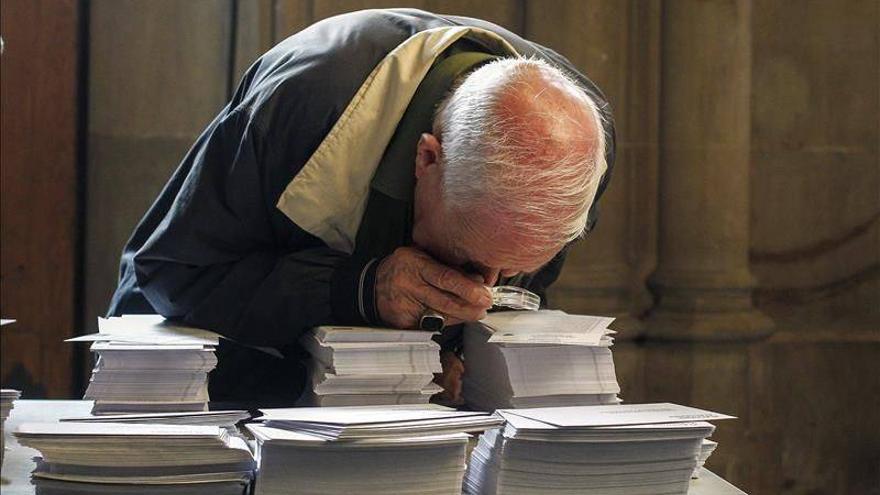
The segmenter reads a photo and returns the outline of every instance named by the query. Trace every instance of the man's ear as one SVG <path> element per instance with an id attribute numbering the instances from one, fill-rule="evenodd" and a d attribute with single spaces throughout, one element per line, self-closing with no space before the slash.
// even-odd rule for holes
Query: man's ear
<path id="1" fill-rule="evenodd" d="M 417 145 L 417 151 L 415 171 L 415 175 L 417 179 L 422 178 L 432 166 L 436 166 L 439 160 L 441 149 L 440 141 L 432 134 L 428 133 L 422 133 Z"/>

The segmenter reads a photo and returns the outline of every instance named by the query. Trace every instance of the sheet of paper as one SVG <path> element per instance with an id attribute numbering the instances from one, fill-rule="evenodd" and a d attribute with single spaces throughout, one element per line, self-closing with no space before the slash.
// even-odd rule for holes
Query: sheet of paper
<path id="1" fill-rule="evenodd" d="M 14 323 L 17 320 L 13 319 L 0 319 L 0 326 L 3 326 Z"/>
<path id="2" fill-rule="evenodd" d="M 703 421 L 695 422 L 654 423 L 607 426 L 598 426 L 593 429 L 598 430 L 614 431 L 621 430 L 633 431 L 640 430 L 659 430 L 700 429 L 713 428 L 713 424 Z M 510 410 L 500 410 L 497 414 L 506 420 L 508 424 L 519 430 L 558 430 L 559 426 L 511 413 Z M 589 406 L 592 407 L 602 407 L 600 406 Z"/>
<path id="3" fill-rule="evenodd" d="M 162 418 L 187 417 L 202 417 L 215 416 L 236 415 L 249 416 L 246 410 L 220 410 L 218 411 L 192 412 L 149 413 L 139 414 L 109 415 L 97 416 L 83 416 L 62 418 L 58 420 L 64 422 L 94 421 L 113 422 L 114 419 L 139 419 Z"/>
<path id="4" fill-rule="evenodd" d="M 502 410 L 505 415 L 515 415 L 559 427 L 584 427 L 617 426 L 644 424 L 675 423 L 707 421 L 735 418 L 728 415 L 670 403 L 650 403 L 646 404 L 629 404 L 602 406 L 584 406 L 549 408 L 513 409 Z"/>
<path id="5" fill-rule="evenodd" d="M 463 412 L 452 410 L 439 410 L 432 408 L 361 408 L 339 407 L 309 407 L 303 408 L 265 409 L 259 411 L 265 415 L 257 419 L 277 421 L 309 422 L 348 426 L 381 423 L 414 421 L 484 415 L 484 412 Z"/>
<path id="6" fill-rule="evenodd" d="M 99 318 L 99 333 L 80 336 L 65 340 L 69 342 L 112 341 L 145 344 L 187 344 L 215 346 L 219 344 L 219 334 L 206 330 L 182 326 L 168 321 L 158 315 L 126 315 L 122 317 Z"/>
<path id="7" fill-rule="evenodd" d="M 157 486 L 185 486 L 189 488 L 194 485 L 196 489 L 203 489 L 204 484 L 214 487 L 218 484 L 234 482 L 245 487 L 249 479 L 247 472 L 214 473 L 191 475 L 181 475 L 161 477 L 147 477 L 143 476 L 123 477 L 84 475 L 74 475 L 47 473 L 35 470 L 32 475 L 37 478 L 68 483 L 101 483 L 113 490 L 115 484 L 121 484 L 130 487 L 145 485 L 152 487 Z M 43 490 L 37 493 L 57 493 Z M 220 488 L 216 488 L 212 492 L 216 492 Z M 119 492 L 106 492 L 110 494 Z M 89 493 L 99 493 L 95 491 Z"/>
<path id="8" fill-rule="evenodd" d="M 432 445 L 434 444 L 465 441 L 470 437 L 464 433 L 454 433 L 426 436 L 370 438 L 351 440 L 347 441 L 343 444 L 302 431 L 294 431 L 264 426 L 257 424 L 247 424 L 246 428 L 252 432 L 255 437 L 263 441 L 271 441 L 305 445 L 328 445 L 332 443 L 336 445 L 352 448 L 381 445 L 410 444 Z"/>
<path id="9" fill-rule="evenodd" d="M 377 342 L 381 343 L 400 342 L 429 342 L 436 333 L 418 330 L 401 330 L 380 328 L 364 327 L 320 326 L 314 329 L 314 334 L 321 343 L 340 342 Z"/>
<path id="10" fill-rule="evenodd" d="M 145 343 L 131 342 L 116 342 L 96 341 L 90 348 L 94 351 L 155 351 L 158 353 L 165 353 L 169 351 L 199 351 L 214 352 L 207 349 L 203 344 L 180 344 L 176 343 L 172 344 Z"/>
<path id="11" fill-rule="evenodd" d="M 93 423 L 58 422 L 54 423 L 21 423 L 15 431 L 16 436 L 173 436 L 218 437 L 222 434 L 220 428 L 215 426 L 180 425 L 138 424 L 106 423 L 92 422 Z"/>
<path id="12" fill-rule="evenodd" d="M 503 344 L 553 344 L 598 346 L 606 335 L 613 332 L 607 328 L 615 318 L 581 315 L 570 315 L 560 311 L 548 310 L 538 311 L 512 311 L 491 313 L 480 322 L 494 331 L 488 342 Z"/>
<path id="13" fill-rule="evenodd" d="M 225 410 L 221 411 L 206 411 L 184 412 L 156 413 L 112 415 L 86 416 L 59 418 L 60 422 L 94 422 L 113 423 L 120 422 L 168 424 L 176 420 L 180 420 L 179 424 L 187 424 L 183 421 L 190 419 L 205 421 L 209 421 L 213 418 L 229 419 L 229 423 L 235 423 L 241 420 L 250 418 L 250 414 L 244 410 Z"/>

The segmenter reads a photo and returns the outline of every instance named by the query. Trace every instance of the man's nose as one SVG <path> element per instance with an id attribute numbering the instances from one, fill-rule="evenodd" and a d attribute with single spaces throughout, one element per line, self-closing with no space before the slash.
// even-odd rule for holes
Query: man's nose
<path id="1" fill-rule="evenodd" d="M 505 270 L 501 270 L 500 272 L 500 276 L 506 278 L 511 278 L 516 276 L 520 274 L 520 271 L 509 269 Z"/>
<path id="2" fill-rule="evenodd" d="M 500 272 L 500 270 L 496 268 L 490 268 L 486 267 L 481 270 L 485 284 L 490 287 L 495 285 L 498 279 Z"/>

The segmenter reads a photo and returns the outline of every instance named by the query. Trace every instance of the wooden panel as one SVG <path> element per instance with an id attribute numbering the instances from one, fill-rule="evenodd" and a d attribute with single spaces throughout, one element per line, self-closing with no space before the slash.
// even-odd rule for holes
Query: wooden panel
<path id="1" fill-rule="evenodd" d="M 826 2 L 788 1 L 757 1 L 754 8 L 752 134 L 752 260 L 760 285 L 758 301 L 764 309 L 791 328 L 800 320 L 846 320 L 860 328 L 880 328 L 880 149 L 880 125 L 876 116 L 880 113 L 880 3 L 873 0 L 854 0 L 844 9 Z M 778 29 L 782 24 L 800 27 L 796 29 Z"/>
<path id="2" fill-rule="evenodd" d="M 340 14 L 359 10 L 377 8 L 405 7 L 418 8 L 424 8 L 425 4 L 425 0 L 410 0 L 402 2 L 391 0 L 313 0 L 313 20 L 316 21 Z"/>
<path id="3" fill-rule="evenodd" d="M 523 6 L 526 0 L 496 0 L 489 2 L 477 2 L 470 0 L 425 0 L 423 9 L 437 13 L 464 16 L 477 18 L 492 22 L 519 34 L 523 34 L 524 12 Z"/>
<path id="4" fill-rule="evenodd" d="M 4 0 L 0 5 L 0 28 L 5 44 L 2 60 L 2 144 L 0 148 L 1 194 L 0 235 L 2 239 L 2 276 L 0 280 L 0 311 L 4 318 L 16 318 L 19 322 L 2 330 L 2 385 L 23 389 L 26 398 L 66 398 L 71 392 L 71 348 L 61 340 L 73 334 L 75 318 L 75 292 L 78 213 L 77 186 L 77 122 L 79 3 L 74 0 Z"/>
<path id="5" fill-rule="evenodd" d="M 382 0 L 314 0 L 313 13 L 314 19 L 318 20 L 338 14 L 364 9 L 397 7 L 416 8 L 438 13 L 475 17 L 493 22 L 516 32 L 521 31 L 522 19 L 521 0 L 497 0 L 490 2 L 476 2 L 465 0 L 408 0 L 404 1 Z"/>
<path id="6" fill-rule="evenodd" d="M 274 25 L 273 38 L 276 43 L 297 32 L 305 28 L 313 22 L 313 9 L 312 0 L 275 0 L 274 15 Z"/>
<path id="7" fill-rule="evenodd" d="M 244 73 L 256 59 L 275 44 L 275 13 L 276 9 L 274 0 L 255 0 L 242 2 L 235 0 L 235 30 L 234 65 L 231 76 L 233 92 Z"/>
<path id="8" fill-rule="evenodd" d="M 230 21 L 231 3 L 227 0 L 204 0 L 199 2 L 122 0 L 97 0 L 90 3 L 90 95 L 89 129 L 92 133 L 141 135 L 158 134 L 176 136 L 190 136 L 194 129 L 201 129 L 225 102 L 225 74 L 229 63 Z M 175 102 L 186 103 L 185 112 Z"/>
<path id="9" fill-rule="evenodd" d="M 84 326 L 94 330 L 96 317 L 104 313 L 117 281 L 119 254 L 128 237 L 197 136 L 226 103 L 229 84 L 232 4 L 229 0 L 183 1 L 94 0 L 90 4 L 90 39 L 88 153 L 88 206 L 86 256 L 86 304 Z"/>

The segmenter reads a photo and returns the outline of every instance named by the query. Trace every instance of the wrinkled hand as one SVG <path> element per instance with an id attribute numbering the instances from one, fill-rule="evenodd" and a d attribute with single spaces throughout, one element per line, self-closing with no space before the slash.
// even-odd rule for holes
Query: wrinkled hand
<path id="1" fill-rule="evenodd" d="M 434 382 L 443 387 L 443 391 L 434 396 L 435 400 L 443 405 L 454 406 L 460 405 L 464 402 L 461 397 L 462 383 L 462 378 L 465 369 L 463 363 L 453 351 L 443 351 L 441 355 L 442 373 L 435 374 Z"/>
<path id="2" fill-rule="evenodd" d="M 397 328 L 417 328 L 421 316 L 426 309 L 434 310 L 445 316 L 447 325 L 482 319 L 492 304 L 491 292 L 486 286 L 470 278 L 454 268 L 441 264 L 421 250 L 410 247 L 400 247 L 382 261 L 377 269 L 376 282 L 376 301 L 379 315 L 385 323 Z"/>

